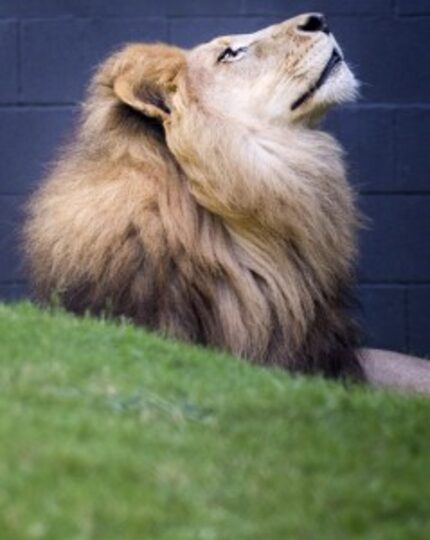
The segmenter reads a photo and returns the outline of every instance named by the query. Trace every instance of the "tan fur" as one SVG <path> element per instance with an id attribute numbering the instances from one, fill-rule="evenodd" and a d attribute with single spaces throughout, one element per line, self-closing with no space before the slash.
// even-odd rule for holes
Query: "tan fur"
<path id="1" fill-rule="evenodd" d="M 328 90 L 305 105 L 300 113 L 283 112 L 301 89 L 305 91 L 308 73 L 317 73 L 324 59 L 317 58 L 315 70 L 306 54 L 326 45 L 319 36 L 298 35 L 281 75 L 277 71 L 280 44 L 289 43 L 297 25 L 296 19 L 246 38 L 250 48 L 255 45 L 255 63 L 214 75 L 213 53 L 232 39 L 223 38 L 190 52 L 163 45 L 130 45 L 106 61 L 93 79 L 74 143 L 66 150 L 32 200 L 25 229 L 25 246 L 33 283 L 40 298 L 46 300 L 56 293 L 67 307 L 77 312 L 109 310 L 114 315 L 124 314 L 136 322 L 178 338 L 204 343 L 255 361 L 282 364 L 294 370 L 321 372 L 328 375 L 357 374 L 361 371 L 353 359 L 344 368 L 330 357 L 355 344 L 342 292 L 350 286 L 356 254 L 355 239 L 358 219 L 352 192 L 345 179 L 342 152 L 332 137 L 310 126 L 312 119 L 328 106 Z M 266 70 L 256 84 L 255 93 L 267 93 L 267 108 L 254 101 L 252 92 L 235 102 L 236 81 L 255 76 L 257 60 Z M 231 102 L 223 109 L 222 90 L 230 87 Z M 325 357 L 337 365 L 327 367 L 321 363 Z"/>

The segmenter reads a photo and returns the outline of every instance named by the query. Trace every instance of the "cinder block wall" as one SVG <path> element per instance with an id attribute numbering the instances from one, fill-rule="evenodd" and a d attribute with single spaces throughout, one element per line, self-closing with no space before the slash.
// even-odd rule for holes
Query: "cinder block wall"
<path id="1" fill-rule="evenodd" d="M 69 129 L 92 68 L 109 52 L 123 42 L 160 40 L 190 46 L 219 34 L 251 31 L 302 12 L 323 11 L 329 16 L 330 24 L 363 84 L 361 102 L 330 114 L 327 124 L 342 140 L 349 154 L 351 178 L 360 191 L 362 209 L 372 219 L 368 229 L 363 235 L 359 294 L 362 301 L 369 344 L 430 355 L 430 0 L 424 0 L 145 0 L 0 0 L 0 152 L 0 298 L 11 299 L 27 294 L 18 252 L 16 231 L 22 218 L 20 208 L 28 193 L 40 179 L 49 160 Z"/>

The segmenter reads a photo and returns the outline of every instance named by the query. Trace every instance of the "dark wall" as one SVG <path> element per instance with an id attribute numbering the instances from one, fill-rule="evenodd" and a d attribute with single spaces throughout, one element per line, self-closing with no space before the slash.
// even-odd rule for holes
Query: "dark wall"
<path id="1" fill-rule="evenodd" d="M 68 130 L 92 67 L 114 48 L 123 42 L 161 40 L 189 46 L 219 34 L 252 31 L 302 12 L 323 11 L 330 17 L 330 24 L 363 84 L 361 102 L 330 114 L 328 126 L 337 133 L 349 152 L 352 180 L 360 191 L 362 208 L 372 221 L 362 236 L 362 256 L 360 266 L 360 290 L 369 344 L 430 355 L 430 73 L 430 0 L 184 0 L 180 1 L 158 0 L 0 0 L 0 149 L 0 297 L 11 299 L 26 293 L 16 245 L 16 229 L 21 220 L 20 206 L 29 190 L 40 180 L 47 162 Z"/>

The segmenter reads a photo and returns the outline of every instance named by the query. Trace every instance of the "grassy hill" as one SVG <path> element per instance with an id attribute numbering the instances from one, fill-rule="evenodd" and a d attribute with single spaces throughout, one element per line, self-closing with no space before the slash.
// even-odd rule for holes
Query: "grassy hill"
<path id="1" fill-rule="evenodd" d="M 342 386 L 315 379 L 292 378 L 283 371 L 258 368 L 216 352 L 167 341 L 127 325 L 42 312 L 29 304 L 0 307 L 0 536 L 3 540 L 38 539 L 250 540 L 323 539 L 430 539 L 430 400 Z"/>

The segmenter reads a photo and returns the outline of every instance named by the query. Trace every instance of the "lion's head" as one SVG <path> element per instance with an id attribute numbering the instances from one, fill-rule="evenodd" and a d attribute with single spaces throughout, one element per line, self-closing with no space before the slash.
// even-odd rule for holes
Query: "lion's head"
<path id="1" fill-rule="evenodd" d="M 292 123 L 328 106 L 353 98 L 356 90 L 356 82 L 343 57 L 342 51 L 331 33 L 323 16 L 313 14 L 300 16 L 252 34 L 221 37 L 199 47 L 186 54 L 188 77 L 191 87 L 198 88 L 198 94 L 207 106 L 227 114 L 250 120 L 257 115 L 258 121 Z M 174 108 L 174 95 L 172 102 Z"/>
<path id="2" fill-rule="evenodd" d="M 100 72 L 98 82 L 112 86 L 120 99 L 149 116 L 166 120 L 169 114 L 178 111 L 185 115 L 189 100 L 199 100 L 202 106 L 223 115 L 231 115 L 237 120 L 248 122 L 286 123 L 291 124 L 306 120 L 309 116 L 318 115 L 334 104 L 354 99 L 357 89 L 357 82 L 345 61 L 340 47 L 330 32 L 325 18 L 320 13 L 300 16 L 251 34 L 220 37 L 188 51 L 164 45 L 131 45 L 109 60 Z"/>
<path id="3" fill-rule="evenodd" d="M 32 201 L 25 231 L 27 255 L 38 295 L 45 299 L 57 291 L 66 306 L 76 311 L 109 309 L 170 335 L 215 346 L 256 361 L 333 375 L 360 373 L 354 352 L 355 336 L 346 305 L 355 254 L 356 215 L 353 195 L 345 179 L 341 150 L 331 137 L 317 129 L 315 121 L 330 105 L 353 98 L 357 85 L 322 15 L 304 15 L 253 34 L 222 37 L 188 51 L 164 44 L 136 44 L 125 47 L 101 65 L 91 83 L 77 136 Z"/>

